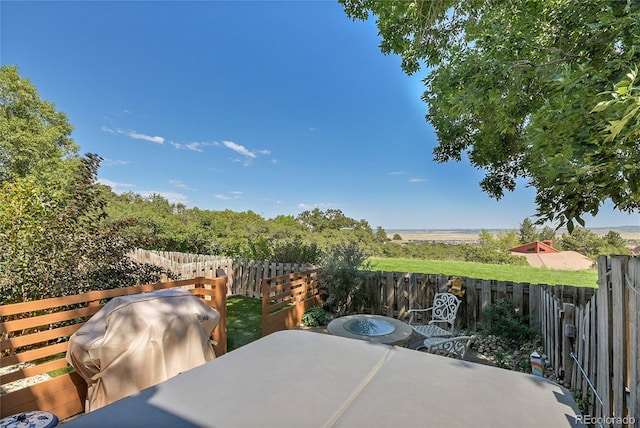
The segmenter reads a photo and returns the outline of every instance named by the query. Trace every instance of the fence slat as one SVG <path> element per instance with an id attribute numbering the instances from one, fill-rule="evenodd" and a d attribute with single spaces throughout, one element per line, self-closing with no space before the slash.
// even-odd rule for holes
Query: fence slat
<path id="1" fill-rule="evenodd" d="M 575 305 L 568 303 L 564 303 L 562 307 L 563 317 L 561 327 L 562 328 L 561 335 L 562 366 L 563 370 L 563 381 L 565 386 L 570 387 L 573 376 L 573 360 L 571 356 L 572 351 L 571 346 L 572 339 L 568 335 L 568 330 L 575 325 Z"/>
<path id="2" fill-rule="evenodd" d="M 612 376 L 612 411 L 614 416 L 624 416 L 625 412 L 624 408 L 625 396 L 626 349 L 625 314 L 626 303 L 625 298 L 625 277 L 624 273 L 626 269 L 626 257 L 614 256 L 611 260 L 611 304 L 612 330 L 611 334 L 612 350 L 612 358 L 611 362 Z"/>
<path id="3" fill-rule="evenodd" d="M 628 289 L 629 301 L 627 319 L 629 330 L 629 404 L 628 406 L 629 414 L 635 417 L 635 423 L 630 424 L 632 428 L 636 428 L 640 427 L 640 326 L 640 322 L 638 314 L 640 314 L 640 258 L 634 258 L 629 261 Z"/>
<path id="4" fill-rule="evenodd" d="M 597 353 L 598 357 L 597 378 L 597 389 L 599 394 L 603 401 L 603 406 L 598 406 L 600 411 L 596 416 L 607 418 L 611 416 L 610 403 L 610 354 L 611 350 L 610 331 L 611 320 L 610 315 L 609 278 L 610 271 L 607 267 L 607 260 L 605 256 L 600 256 L 598 266 L 600 283 L 597 293 L 598 298 L 596 307 L 598 315 L 597 336 L 598 334 Z"/>
<path id="5" fill-rule="evenodd" d="M 482 321 L 484 312 L 492 303 L 491 298 L 491 282 L 487 280 L 483 280 L 481 283 L 481 297 L 480 310 L 481 308 L 480 318 Z"/>

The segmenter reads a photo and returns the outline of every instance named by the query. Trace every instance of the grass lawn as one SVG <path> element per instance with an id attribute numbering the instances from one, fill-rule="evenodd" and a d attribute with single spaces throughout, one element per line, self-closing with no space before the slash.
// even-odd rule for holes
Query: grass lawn
<path id="1" fill-rule="evenodd" d="M 495 265 L 471 262 L 453 261 L 434 261 L 415 259 L 391 258 L 370 258 L 371 269 L 375 271 L 380 270 L 387 271 L 438 274 L 490 280 L 507 281 L 522 283 L 556 285 L 567 285 L 581 287 L 597 287 L 597 273 L 595 269 L 575 271 L 565 270 L 554 270 L 546 268 L 537 268 L 529 266 L 503 265 Z"/>
<path id="2" fill-rule="evenodd" d="M 262 318 L 262 309 L 260 300 L 242 296 L 235 296 L 229 298 L 227 302 L 227 350 L 231 351 L 256 340 L 260 338 L 262 334 L 261 326 Z"/>

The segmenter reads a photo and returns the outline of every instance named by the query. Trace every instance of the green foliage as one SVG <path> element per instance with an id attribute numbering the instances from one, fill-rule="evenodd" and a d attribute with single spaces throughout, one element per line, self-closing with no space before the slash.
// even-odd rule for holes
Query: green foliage
<path id="1" fill-rule="evenodd" d="M 516 230 L 502 231 L 493 235 L 484 229 L 482 229 L 479 236 L 479 242 L 481 246 L 491 250 L 507 252 L 510 249 L 519 245 L 519 239 Z"/>
<path id="2" fill-rule="evenodd" d="M 525 258 L 515 256 L 506 251 L 499 248 L 501 246 L 505 246 L 511 249 L 507 243 L 512 238 L 508 237 L 504 242 L 498 241 L 498 244 L 475 245 L 471 244 L 449 245 L 444 243 L 424 242 L 413 242 L 402 245 L 395 243 L 390 243 L 382 247 L 381 251 L 375 253 L 376 256 L 381 255 L 385 257 L 396 258 L 411 258 L 429 260 L 455 260 L 498 264 L 527 265 Z M 487 233 L 493 243 L 495 238 Z"/>
<path id="3" fill-rule="evenodd" d="M 580 410 L 584 414 L 586 414 L 588 410 L 592 403 L 593 398 L 590 389 L 587 388 L 580 390 L 575 389 L 571 391 L 577 404 Z"/>
<path id="4" fill-rule="evenodd" d="M 524 244 L 540 240 L 539 235 L 536 228 L 534 223 L 528 218 L 525 218 L 520 225 L 519 234 L 519 240 L 520 244 Z"/>
<path id="5" fill-rule="evenodd" d="M 156 282 L 162 269 L 146 265 L 140 265 L 126 258 L 125 254 L 136 245 L 135 241 L 128 239 L 120 233 L 124 225 L 120 222 L 105 221 L 103 191 L 95 184 L 100 158 L 92 153 L 82 157 L 77 154 L 77 147 L 69 137 L 71 129 L 64 114 L 55 111 L 52 103 L 40 100 L 34 86 L 17 74 L 17 68 L 4 66 L 0 70 L 0 208 L 0 304 L 12 303 L 72 294 L 90 290 L 118 287 L 143 282 Z"/>
<path id="6" fill-rule="evenodd" d="M 64 192 L 66 183 L 72 180 L 79 163 L 78 147 L 69 136 L 73 129 L 64 113 L 56 111 L 53 103 L 41 100 L 34 85 L 27 79 L 22 79 L 16 66 L 2 65 L 0 69 L 0 183 L 17 181 L 29 177 L 34 181 L 49 189 L 49 192 Z"/>
<path id="7" fill-rule="evenodd" d="M 555 229 L 554 229 L 549 226 L 545 226 L 539 233 L 538 237 L 538 241 L 542 241 L 549 240 L 553 242 L 555 242 L 556 236 L 557 238 L 556 233 Z"/>
<path id="8" fill-rule="evenodd" d="M 396 233 L 393 236 L 393 240 L 396 241 L 400 241 L 402 240 L 402 236 L 400 234 Z"/>
<path id="9" fill-rule="evenodd" d="M 434 127 L 439 144 L 433 151 L 437 162 L 460 161 L 466 156 L 473 166 L 486 171 L 480 187 L 497 200 L 516 187 L 517 180 L 523 178 L 536 190 L 537 217 L 540 223 L 547 221 L 573 228 L 575 223 L 585 226 L 582 217 L 585 213 L 596 214 L 608 198 L 620 211 L 633 212 L 640 208 L 640 180 L 638 143 L 640 112 L 635 70 L 640 61 L 637 37 L 640 18 L 640 2 L 610 0 L 509 2 L 493 0 L 412 1 L 398 0 L 339 0 L 349 18 L 363 20 L 374 15 L 381 39 L 380 48 L 384 54 L 394 53 L 400 55 L 402 69 L 410 75 L 424 66 L 427 70 L 423 99 L 428 105 L 427 119 Z"/>
<path id="10" fill-rule="evenodd" d="M 365 220 L 355 220 L 347 217 L 339 210 L 329 210 L 325 212 L 318 210 L 302 212 L 297 218 L 290 216 L 278 216 L 273 219 L 265 219 L 253 212 L 213 211 L 186 208 L 169 202 L 159 195 L 144 197 L 130 193 L 117 196 L 106 187 L 104 191 L 107 202 L 106 211 L 111 219 L 127 221 L 130 225 L 125 232 L 127 236 L 135 239 L 145 249 L 196 253 L 262 260 L 317 264 L 322 254 L 334 246 L 355 242 L 371 252 L 376 252 L 378 248 L 386 242 L 386 234 L 381 227 L 374 232 Z"/>
<path id="11" fill-rule="evenodd" d="M 292 240 L 278 240 L 261 237 L 249 241 L 247 250 L 241 253 L 241 257 L 254 260 L 266 260 L 287 263 L 300 263 L 317 264 L 321 261 L 322 253 L 317 244 L 312 242 L 308 243 L 303 242 L 299 236 Z"/>
<path id="12" fill-rule="evenodd" d="M 563 234 L 558 245 L 564 250 L 578 252 L 590 258 L 594 259 L 601 255 L 630 255 L 631 251 L 626 247 L 625 243 L 620 234 L 614 231 L 609 231 L 605 236 L 600 237 L 590 230 L 583 228 L 574 228 L 570 234 Z"/>
<path id="13" fill-rule="evenodd" d="M 537 241 L 542 242 L 546 240 L 555 241 L 556 237 L 556 232 L 552 227 L 548 226 L 543 227 L 542 230 L 538 230 L 533 222 L 529 218 L 525 218 L 520 226 L 519 233 L 520 244 L 524 244 Z"/>
<path id="14" fill-rule="evenodd" d="M 478 326 L 480 332 L 484 335 L 493 335 L 520 342 L 531 339 L 535 336 L 536 332 L 535 328 L 530 327 L 521 313 L 515 310 L 510 302 L 504 299 L 499 299 L 484 310 L 482 319 Z"/>
<path id="15" fill-rule="evenodd" d="M 305 326 L 310 327 L 324 326 L 327 325 L 328 317 L 327 312 L 323 308 L 319 307 L 314 307 L 309 309 L 303 314 L 302 321 Z"/>
<path id="16" fill-rule="evenodd" d="M 322 263 L 323 269 L 323 281 L 327 288 L 328 296 L 326 300 L 326 305 L 334 312 L 341 315 L 351 312 L 360 307 L 364 302 L 367 297 L 363 287 L 363 280 L 368 273 L 366 269 L 368 269 L 367 256 L 363 250 L 355 243 L 337 246 L 327 253 Z"/>

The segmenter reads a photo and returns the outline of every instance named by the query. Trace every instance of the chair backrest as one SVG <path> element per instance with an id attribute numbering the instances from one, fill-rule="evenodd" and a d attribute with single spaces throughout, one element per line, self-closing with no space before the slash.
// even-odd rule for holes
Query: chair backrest
<path id="1" fill-rule="evenodd" d="M 468 349 L 475 338 L 475 336 L 460 336 L 440 341 L 429 346 L 427 352 L 434 354 L 461 359 L 464 357 Z"/>
<path id="2" fill-rule="evenodd" d="M 434 298 L 432 309 L 432 322 L 446 322 L 453 326 L 461 303 L 461 300 L 456 296 L 450 293 L 437 293 Z"/>

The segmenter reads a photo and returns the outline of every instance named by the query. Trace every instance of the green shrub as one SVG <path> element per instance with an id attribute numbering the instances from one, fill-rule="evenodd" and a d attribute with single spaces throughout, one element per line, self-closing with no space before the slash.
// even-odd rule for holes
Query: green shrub
<path id="1" fill-rule="evenodd" d="M 324 282 L 328 296 L 326 300 L 327 307 L 336 314 L 341 315 L 353 312 L 355 308 L 359 308 L 365 301 L 367 296 L 364 290 L 364 278 L 371 273 L 367 271 L 369 266 L 365 252 L 354 242 L 334 247 L 325 257 L 323 265 Z"/>
<path id="2" fill-rule="evenodd" d="M 531 339 L 536 333 L 534 329 L 528 325 L 527 321 L 520 312 L 515 310 L 510 302 L 504 299 L 499 299 L 488 307 L 483 313 L 483 318 L 479 325 L 479 330 L 482 334 L 499 336 L 509 340 L 520 341 Z"/>
<path id="3" fill-rule="evenodd" d="M 308 327 L 312 327 L 323 326 L 327 324 L 328 315 L 326 311 L 320 307 L 314 307 L 309 309 L 303 314 L 302 321 L 304 325 Z"/>

